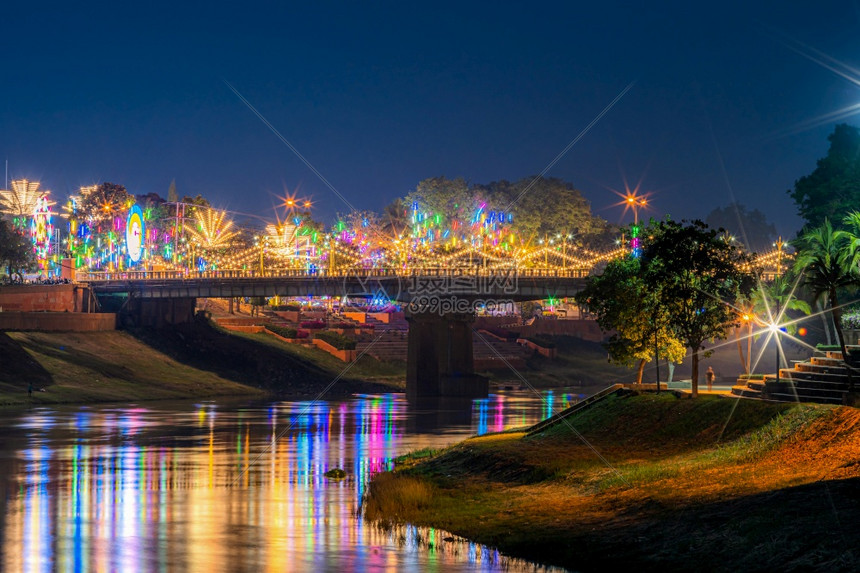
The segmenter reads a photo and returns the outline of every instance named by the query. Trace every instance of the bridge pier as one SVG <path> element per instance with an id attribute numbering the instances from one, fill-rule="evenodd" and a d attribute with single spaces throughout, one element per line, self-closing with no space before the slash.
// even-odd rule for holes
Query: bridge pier
<path id="1" fill-rule="evenodd" d="M 471 324 L 475 319 L 472 313 L 454 313 L 442 315 L 431 312 L 417 312 L 406 315 L 409 326 L 408 339 L 406 395 L 412 402 L 422 398 L 445 397 L 485 398 L 488 394 L 488 380 L 474 373 L 473 344 Z"/>
<path id="2" fill-rule="evenodd" d="M 136 326 L 140 326 L 160 328 L 166 325 L 185 324 L 193 321 L 196 303 L 196 298 L 141 298 L 132 296 L 128 302 L 127 312 Z"/>

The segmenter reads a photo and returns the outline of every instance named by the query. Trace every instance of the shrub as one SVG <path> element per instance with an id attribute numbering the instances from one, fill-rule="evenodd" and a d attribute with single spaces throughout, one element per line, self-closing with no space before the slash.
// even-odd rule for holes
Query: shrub
<path id="1" fill-rule="evenodd" d="M 842 328 L 847 329 L 856 330 L 860 329 L 860 310 L 853 308 L 842 314 L 841 319 Z"/>
<path id="2" fill-rule="evenodd" d="M 274 325 L 266 325 L 266 329 L 276 334 L 285 338 L 293 339 L 297 338 L 297 331 L 295 328 L 285 327 Z"/>
<path id="3" fill-rule="evenodd" d="M 296 338 L 299 339 L 307 339 L 309 336 L 310 332 L 307 330 L 298 329 L 296 333 Z"/>
<path id="4" fill-rule="evenodd" d="M 356 341 L 352 339 L 334 332 L 328 331 L 323 331 L 316 334 L 315 338 L 322 340 L 339 350 L 354 350 L 356 347 Z"/>
<path id="5" fill-rule="evenodd" d="M 270 310 L 279 311 L 301 311 L 301 306 L 294 304 L 289 304 L 285 305 L 273 305 Z"/>
<path id="6" fill-rule="evenodd" d="M 764 374 L 741 374 L 738 379 L 753 380 L 764 380 L 765 376 Z"/>
<path id="7" fill-rule="evenodd" d="M 321 329 L 325 327 L 325 322 L 318 320 L 311 320 L 309 321 L 302 321 L 300 324 L 301 327 L 307 329 Z"/>

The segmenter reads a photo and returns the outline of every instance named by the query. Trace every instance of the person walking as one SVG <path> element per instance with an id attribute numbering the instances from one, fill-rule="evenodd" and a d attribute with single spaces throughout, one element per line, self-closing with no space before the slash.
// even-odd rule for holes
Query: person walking
<path id="1" fill-rule="evenodd" d="M 706 372 L 706 376 L 707 386 L 708 391 L 712 391 L 713 387 L 713 383 L 715 379 L 715 373 L 712 367 L 709 366 Z"/>

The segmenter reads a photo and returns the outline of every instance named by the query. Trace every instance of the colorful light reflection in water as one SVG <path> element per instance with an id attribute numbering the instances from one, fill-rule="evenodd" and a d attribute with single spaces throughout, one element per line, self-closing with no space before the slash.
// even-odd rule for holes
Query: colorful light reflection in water
<path id="1" fill-rule="evenodd" d="M 115 571 L 204 569 L 210 571 L 271 570 L 453 570 L 535 569 L 535 565 L 507 559 L 491 549 L 454 538 L 442 531 L 408 526 L 385 531 L 355 516 L 369 475 L 390 467 L 393 457 L 417 448 L 445 446 L 469 435 L 534 423 L 545 416 L 546 400 L 511 393 L 472 403 L 471 424 L 422 423 L 398 396 L 364 396 L 345 402 L 284 402 L 251 407 L 204 404 L 154 408 L 82 408 L 75 410 L 38 409 L 27 413 L 3 413 L 2 425 L 9 437 L 0 442 L 0 483 L 2 487 L 2 571 Z M 350 477 L 343 481 L 328 480 L 323 473 L 332 468 L 345 468 Z M 576 399 L 573 395 L 556 395 L 565 403 Z"/>

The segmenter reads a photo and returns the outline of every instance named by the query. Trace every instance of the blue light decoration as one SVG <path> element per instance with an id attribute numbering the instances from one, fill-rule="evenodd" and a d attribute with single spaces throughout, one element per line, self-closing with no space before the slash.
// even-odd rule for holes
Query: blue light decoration
<path id="1" fill-rule="evenodd" d="M 136 264 L 141 260 L 143 253 L 143 244 L 145 233 L 145 225 L 143 212 L 139 206 L 135 204 L 129 210 L 126 222 L 126 246 L 129 259 L 129 264 Z"/>

